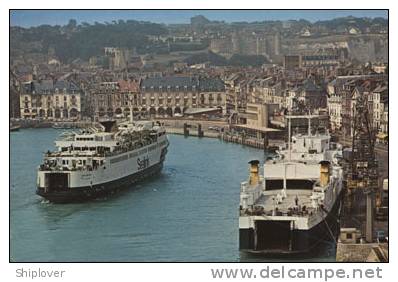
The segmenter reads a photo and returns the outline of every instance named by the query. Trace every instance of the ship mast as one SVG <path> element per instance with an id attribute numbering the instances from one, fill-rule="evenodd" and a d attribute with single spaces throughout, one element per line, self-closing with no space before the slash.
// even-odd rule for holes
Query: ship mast
<path id="1" fill-rule="evenodd" d="M 291 118 L 292 117 L 288 116 L 288 143 L 289 159 L 289 163 L 291 160 Z"/>
<path id="2" fill-rule="evenodd" d="M 130 100 L 130 122 L 133 123 L 133 99 L 131 95 Z"/>
<path id="3" fill-rule="evenodd" d="M 287 166 L 291 161 L 291 116 L 287 116 L 288 120 L 288 145 L 289 159 L 287 163 L 285 161 L 284 168 L 284 172 L 283 185 L 282 194 L 285 198 L 286 197 L 287 181 Z"/>

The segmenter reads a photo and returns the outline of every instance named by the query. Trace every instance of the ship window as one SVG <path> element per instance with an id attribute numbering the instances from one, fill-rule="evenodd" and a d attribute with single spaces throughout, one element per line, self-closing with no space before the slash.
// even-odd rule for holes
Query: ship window
<path id="1" fill-rule="evenodd" d="M 312 190 L 313 186 L 313 181 L 305 179 L 296 179 L 294 180 L 288 179 L 286 183 L 287 189 L 292 190 L 296 189 L 301 190 Z M 278 190 L 283 189 L 283 179 L 279 179 L 275 180 L 266 180 L 266 190 Z"/>

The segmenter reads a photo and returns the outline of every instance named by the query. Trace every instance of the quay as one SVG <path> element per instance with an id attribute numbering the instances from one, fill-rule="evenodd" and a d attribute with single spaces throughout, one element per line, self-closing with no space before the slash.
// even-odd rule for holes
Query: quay
<path id="1" fill-rule="evenodd" d="M 364 243 L 360 244 L 356 243 L 348 243 L 342 244 L 337 244 L 336 259 L 337 262 L 388 262 L 388 243 Z"/>
<path id="2" fill-rule="evenodd" d="M 230 125 L 226 122 L 221 121 L 217 121 L 182 119 L 165 119 L 160 120 L 165 126 L 167 133 L 180 135 L 198 137 L 218 138 L 224 142 L 229 142 L 265 150 L 270 149 L 277 149 L 285 144 L 284 135 L 284 131 L 270 128 L 259 128 L 249 127 L 242 125 Z M 268 138 L 268 136 L 273 138 Z"/>
<path id="3" fill-rule="evenodd" d="M 220 138 L 222 141 L 235 143 L 266 150 L 267 146 L 266 139 L 260 140 L 262 139 L 250 138 L 251 137 L 246 138 L 243 136 L 235 135 L 237 134 L 222 133 L 221 135 L 220 133 Z"/>
<path id="4" fill-rule="evenodd" d="M 199 131 L 189 131 L 189 135 L 187 136 L 200 137 L 215 138 L 219 138 L 219 133 L 215 132 L 205 131 L 203 131 L 203 135 L 201 137 L 200 134 L 197 132 Z M 167 127 L 165 131 L 169 134 L 184 135 L 184 129 L 182 128 Z"/>
<path id="5" fill-rule="evenodd" d="M 204 130 L 200 133 L 198 130 L 194 130 L 184 131 L 184 128 L 166 127 L 166 133 L 171 134 L 183 135 L 187 137 L 190 136 L 194 137 L 198 137 L 217 138 L 225 142 L 230 142 L 243 145 L 260 149 L 267 149 L 267 147 L 263 140 L 251 138 L 244 138 L 238 135 L 219 132 L 213 132 L 208 130 Z"/>
<path id="6" fill-rule="evenodd" d="M 16 121 L 12 121 L 13 124 L 19 128 L 52 128 L 50 127 L 57 128 L 84 128 L 89 127 L 94 125 L 95 123 L 89 120 L 83 121 L 85 120 L 77 121 L 58 121 L 40 120 L 24 119 L 20 119 Z"/>

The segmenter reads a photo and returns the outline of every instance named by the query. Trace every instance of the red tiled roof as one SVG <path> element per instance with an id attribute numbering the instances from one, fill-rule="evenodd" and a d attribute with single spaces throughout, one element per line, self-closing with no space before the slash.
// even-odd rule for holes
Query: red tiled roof
<path id="1" fill-rule="evenodd" d="M 139 82 L 133 81 L 119 80 L 118 82 L 121 92 L 139 92 Z"/>

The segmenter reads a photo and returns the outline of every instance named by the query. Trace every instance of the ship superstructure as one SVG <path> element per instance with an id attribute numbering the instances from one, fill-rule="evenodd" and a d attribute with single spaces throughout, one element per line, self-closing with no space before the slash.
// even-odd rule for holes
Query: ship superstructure
<path id="1" fill-rule="evenodd" d="M 343 185 L 343 172 L 340 162 L 342 155 L 342 145 L 335 143 L 331 143 L 329 133 L 311 134 L 310 120 L 315 116 L 288 116 L 289 122 L 289 140 L 286 148 L 280 150 L 276 156 L 267 160 L 264 165 L 264 175 L 259 175 L 259 161 L 250 161 L 250 180 L 241 183 L 239 224 L 240 236 L 240 249 L 245 251 L 275 254 L 308 252 L 315 248 L 320 242 L 333 240 L 337 226 Z M 297 134 L 291 138 L 290 120 L 294 118 L 309 118 L 308 134 Z"/>
<path id="2" fill-rule="evenodd" d="M 56 151 L 45 153 L 43 163 L 39 166 L 37 180 L 37 194 L 53 202 L 69 202 L 80 201 L 105 196 L 132 185 L 136 181 L 154 174 L 161 170 L 167 152 L 168 142 L 165 129 L 160 124 L 149 121 L 131 121 L 118 124 L 114 122 L 105 122 L 94 127 L 84 129 L 77 132 L 65 132 L 55 141 Z"/>

